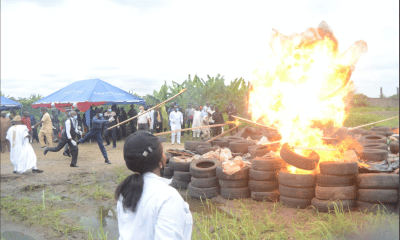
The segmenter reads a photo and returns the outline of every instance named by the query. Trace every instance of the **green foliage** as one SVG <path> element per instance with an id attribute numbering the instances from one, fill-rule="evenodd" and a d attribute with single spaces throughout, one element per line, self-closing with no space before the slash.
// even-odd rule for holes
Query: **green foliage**
<path id="1" fill-rule="evenodd" d="M 370 105 L 367 100 L 369 98 L 366 95 L 357 93 L 358 94 L 354 94 L 353 97 L 352 102 L 352 106 L 357 107 L 366 107 Z"/>

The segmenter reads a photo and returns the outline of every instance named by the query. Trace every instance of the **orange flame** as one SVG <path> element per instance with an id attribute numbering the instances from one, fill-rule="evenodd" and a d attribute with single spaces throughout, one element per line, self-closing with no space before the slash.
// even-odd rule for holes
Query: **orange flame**
<path id="1" fill-rule="evenodd" d="M 339 54 L 338 43 L 331 29 L 324 21 L 316 28 L 309 28 L 304 33 L 286 36 L 275 30 L 270 43 L 274 55 L 268 60 L 272 60 L 263 68 L 256 71 L 255 78 L 252 82 L 249 99 L 249 111 L 252 116 L 252 120 L 277 128 L 282 137 L 282 141 L 294 146 L 314 147 L 326 145 L 322 139 L 323 133 L 320 127 L 331 126 L 335 128 L 342 127 L 349 110 L 347 105 L 353 89 L 353 84 L 350 77 L 361 54 L 366 52 L 367 46 L 363 40 L 357 42 L 342 54 Z M 316 151 L 320 156 L 321 161 L 332 161 L 336 159 L 342 159 L 350 142 L 345 142 L 339 147 L 341 151 Z M 306 150 L 295 150 L 298 154 L 308 155 Z"/>

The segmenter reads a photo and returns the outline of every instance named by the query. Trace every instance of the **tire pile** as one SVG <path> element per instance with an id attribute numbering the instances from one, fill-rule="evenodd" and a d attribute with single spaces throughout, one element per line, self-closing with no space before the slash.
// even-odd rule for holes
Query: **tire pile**
<path id="1" fill-rule="evenodd" d="M 320 174 L 317 174 L 316 182 L 315 195 L 311 202 L 312 206 L 320 212 L 329 212 L 337 210 L 340 211 L 351 211 L 356 205 L 355 201 L 357 196 L 356 181 L 356 175 L 358 172 L 358 162 L 320 162 Z"/>
<path id="2" fill-rule="evenodd" d="M 191 180 L 190 167 L 191 162 L 187 162 L 179 161 L 179 159 L 186 159 L 190 157 L 181 156 L 179 157 L 173 157 L 169 163 L 169 168 L 173 171 L 173 175 L 172 179 L 171 186 L 177 189 L 182 189 L 186 190 Z"/>
<path id="3" fill-rule="evenodd" d="M 198 199 L 207 199 L 215 197 L 219 194 L 220 188 L 216 174 L 216 168 L 222 164 L 218 160 L 209 158 L 199 158 L 201 159 L 193 160 L 190 164 L 190 172 L 192 176 L 191 181 L 188 186 L 188 194 L 192 197 Z"/>
<path id="4" fill-rule="evenodd" d="M 229 149 L 231 150 L 232 154 L 233 155 L 237 154 L 238 155 L 243 155 L 247 153 L 248 153 L 248 148 L 256 144 L 254 141 L 246 140 L 234 140 L 229 142 Z"/>
<path id="5" fill-rule="evenodd" d="M 315 193 L 316 178 L 314 174 L 292 174 L 285 170 L 281 170 L 278 176 L 279 184 L 280 202 L 287 207 L 304 209 L 311 205 L 311 201 L 314 197 Z"/>
<path id="6" fill-rule="evenodd" d="M 164 154 L 166 155 L 166 160 L 167 158 L 166 165 L 164 167 L 163 171 L 161 175 L 164 178 L 171 179 L 173 175 L 173 170 L 170 168 L 169 163 L 170 159 L 171 161 L 172 155 L 168 153 Z"/>
<path id="7" fill-rule="evenodd" d="M 249 171 L 249 179 L 248 186 L 251 192 L 251 198 L 256 201 L 269 201 L 274 202 L 278 201 L 280 195 L 278 189 L 279 184 L 277 176 L 280 169 L 281 169 L 283 160 L 278 158 L 273 158 L 269 156 L 267 157 L 258 157 L 254 158 L 251 162 L 251 168 Z"/>
<path id="8" fill-rule="evenodd" d="M 249 172 L 250 168 L 246 167 L 235 173 L 231 175 L 224 173 L 222 165 L 218 165 L 216 169 L 216 175 L 218 179 L 221 190 L 221 197 L 227 199 L 231 199 L 250 198 L 250 190 L 248 187 Z"/>
<path id="9" fill-rule="evenodd" d="M 375 212 L 379 209 L 389 211 L 396 211 L 396 206 L 398 209 L 399 195 L 399 174 L 373 173 L 369 173 L 367 174 L 359 174 L 357 177 L 357 184 L 358 188 L 357 195 L 357 201 L 358 209 L 362 211 Z"/>

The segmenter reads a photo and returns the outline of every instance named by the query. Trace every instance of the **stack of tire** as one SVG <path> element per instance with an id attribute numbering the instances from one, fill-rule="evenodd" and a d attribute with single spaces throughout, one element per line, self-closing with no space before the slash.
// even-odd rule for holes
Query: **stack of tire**
<path id="1" fill-rule="evenodd" d="M 186 151 L 187 150 L 192 152 L 196 152 L 197 147 L 200 146 L 211 147 L 211 144 L 206 142 L 198 141 L 185 141 L 184 147 Z"/>
<path id="2" fill-rule="evenodd" d="M 316 175 L 316 179 L 315 198 L 312 199 L 311 203 L 314 208 L 321 212 L 342 211 L 351 211 L 356 205 L 357 190 L 356 185 L 356 175 L 358 172 L 358 162 L 320 162 L 320 174 Z"/>
<path id="3" fill-rule="evenodd" d="M 188 193 L 191 197 L 199 199 L 207 199 L 212 198 L 216 196 L 220 193 L 220 188 L 216 174 L 216 168 L 222 164 L 216 159 L 204 158 L 200 158 L 192 161 L 190 165 L 191 181 L 188 186 Z"/>
<path id="4" fill-rule="evenodd" d="M 196 147 L 196 149 L 195 153 L 201 155 L 202 155 L 208 152 L 217 150 L 220 147 L 216 146 L 214 146 L 200 145 Z"/>
<path id="5" fill-rule="evenodd" d="M 375 173 L 367 173 L 365 174 L 358 174 L 357 179 L 358 192 L 357 193 L 357 206 L 360 211 L 376 212 L 378 209 L 387 211 L 392 212 L 398 210 L 399 194 L 399 174 Z"/>
<path id="6" fill-rule="evenodd" d="M 224 138 L 218 138 L 210 142 L 213 147 L 216 146 L 220 147 L 221 148 L 227 148 L 229 147 L 229 143 L 228 140 L 227 140 Z"/>
<path id="7" fill-rule="evenodd" d="M 311 205 L 311 201 L 314 197 L 315 193 L 316 178 L 314 174 L 297 174 L 291 173 L 286 170 L 280 170 L 278 177 L 279 185 L 280 201 L 283 205 L 292 208 L 299 208 L 304 209 Z"/>
<path id="8" fill-rule="evenodd" d="M 231 175 L 229 175 L 223 171 L 222 165 L 218 165 L 216 169 L 216 175 L 218 179 L 221 190 L 221 197 L 227 199 L 231 199 L 250 198 L 250 189 L 248 188 L 249 172 L 250 168 L 248 167 L 243 168 L 239 171 Z"/>
<path id="9" fill-rule="evenodd" d="M 266 157 L 257 157 L 251 160 L 251 168 L 249 171 L 249 181 L 248 186 L 251 192 L 251 199 L 258 201 L 266 201 L 277 202 L 279 198 L 279 193 L 278 188 L 279 184 L 277 175 L 282 166 L 283 159 L 278 158 L 274 158 L 267 155 Z"/>
<path id="10" fill-rule="evenodd" d="M 247 153 L 248 153 L 248 149 L 251 145 L 252 146 L 257 144 L 253 141 L 247 140 L 236 140 L 238 141 L 233 141 L 229 142 L 229 148 L 231 151 L 233 156 L 235 154 L 239 155 L 243 155 Z"/>
<path id="11" fill-rule="evenodd" d="M 173 171 L 170 167 L 170 163 L 169 165 L 170 160 L 174 157 L 169 153 L 165 153 L 167 161 L 166 160 L 166 165 L 165 165 L 162 173 L 162 177 L 164 178 L 171 179 L 173 176 Z"/>
<path id="12" fill-rule="evenodd" d="M 372 134 L 367 134 L 362 136 L 361 140 L 363 145 L 363 149 L 362 151 L 357 153 L 360 158 L 364 160 L 377 162 L 382 161 L 387 159 L 389 155 L 387 142 L 387 138 L 386 137 L 382 135 Z"/>
<path id="13" fill-rule="evenodd" d="M 192 162 L 185 162 L 184 160 L 190 158 L 185 156 L 180 156 L 178 157 L 174 157 L 170 160 L 169 164 L 169 168 L 173 171 L 173 175 L 172 179 L 171 186 L 177 189 L 182 189 L 186 190 L 191 180 L 190 167 L 190 163 Z"/>

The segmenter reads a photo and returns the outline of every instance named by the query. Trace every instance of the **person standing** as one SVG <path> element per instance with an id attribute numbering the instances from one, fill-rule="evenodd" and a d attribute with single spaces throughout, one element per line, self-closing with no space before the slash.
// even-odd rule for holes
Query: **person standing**
<path id="1" fill-rule="evenodd" d="M 63 131 L 60 141 L 56 147 L 46 147 L 44 151 L 44 155 L 46 155 L 48 151 L 54 152 L 58 152 L 59 151 L 67 144 L 69 145 L 72 158 L 71 162 L 70 167 L 79 167 L 75 164 L 77 164 L 78 152 L 78 148 L 77 144 L 74 139 L 77 137 L 77 134 L 82 134 L 82 132 L 78 130 L 77 125 L 77 115 L 75 111 L 71 111 L 69 117 L 65 122 L 65 128 Z"/>
<path id="2" fill-rule="evenodd" d="M 136 117 L 135 119 L 134 119 L 130 121 L 131 131 L 132 134 L 137 131 L 137 121 L 138 121 Z M 132 103 L 130 106 L 130 111 L 129 109 L 128 114 L 129 118 L 131 118 L 137 115 L 138 114 Z"/>
<path id="3" fill-rule="evenodd" d="M 122 122 L 128 119 L 127 114 L 123 106 L 122 108 L 121 106 L 120 113 L 121 111 L 120 116 L 120 122 Z M 126 124 L 122 124 L 121 127 L 123 137 L 126 137 L 128 135 L 126 127 Z"/>
<path id="4" fill-rule="evenodd" d="M 111 135 L 113 142 L 113 147 L 111 148 L 116 148 L 117 130 L 117 128 L 115 127 L 109 130 L 106 130 L 105 134 L 106 146 L 110 145 L 110 141 L 109 139 L 110 135 Z M 108 123 L 107 126 L 107 128 L 109 128 L 117 124 L 116 118 L 117 118 L 116 114 L 112 109 L 110 106 L 107 111 L 104 115 L 104 118 L 107 120 L 111 118 L 111 116 L 114 120 L 113 121 Z"/>
<path id="5" fill-rule="evenodd" d="M 23 118 L 22 116 L 21 121 L 24 125 L 26 125 L 28 129 L 30 135 L 32 135 L 32 130 L 31 123 L 30 119 L 29 114 L 26 110 L 23 114 Z"/>
<path id="6" fill-rule="evenodd" d="M 38 141 L 36 142 L 39 143 L 38 132 L 37 133 L 37 128 L 32 128 L 32 125 L 35 125 L 37 123 L 36 120 L 35 116 L 31 114 L 30 117 L 30 119 L 32 131 L 33 140 L 34 140 Z"/>
<path id="7" fill-rule="evenodd" d="M 107 120 L 103 120 L 102 116 L 103 114 L 100 109 L 98 109 L 96 114 L 92 121 L 92 127 L 88 133 L 76 143 L 78 144 L 83 143 L 91 138 L 96 138 L 97 143 L 105 159 L 105 163 L 110 164 L 112 164 L 111 163 L 108 158 L 106 149 L 105 148 L 103 142 L 102 133 L 104 124 L 111 122 L 115 119 L 111 118 Z"/>
<path id="8" fill-rule="evenodd" d="M 192 126 L 193 122 L 194 109 L 192 105 L 190 104 L 189 104 L 187 109 L 186 110 L 187 126 L 189 129 Z"/>
<path id="9" fill-rule="evenodd" d="M 209 126 L 212 120 L 210 120 L 211 118 L 211 109 L 207 114 L 202 120 L 201 125 L 202 127 Z M 210 138 L 210 128 L 202 128 L 201 131 L 201 138 L 204 139 L 205 137 Z"/>
<path id="10" fill-rule="evenodd" d="M 133 172 L 133 174 L 125 178 L 117 187 L 115 191 L 115 198 L 117 201 L 117 212 L 118 228 L 120 239 L 177 239 L 181 240 L 186 239 L 191 239 L 193 221 L 189 206 L 180 195 L 177 190 L 169 186 L 171 180 L 161 178 L 161 170 L 166 164 L 166 157 L 163 151 L 163 147 L 157 137 L 145 131 L 139 131 L 129 136 L 126 140 L 124 145 L 123 154 L 127 168 Z"/>
<path id="11" fill-rule="evenodd" d="M 224 120 L 223 117 L 222 112 L 220 112 L 218 107 L 216 105 L 215 110 L 215 111 L 212 115 L 213 121 L 214 119 L 214 124 L 224 124 Z M 214 137 L 220 135 L 222 132 L 222 128 L 224 127 L 214 127 L 213 129 L 213 133 Z"/>
<path id="12" fill-rule="evenodd" d="M 156 133 L 160 133 L 162 131 L 163 127 L 163 118 L 159 107 L 155 109 L 154 116 L 154 124 L 153 128 Z"/>
<path id="13" fill-rule="evenodd" d="M 0 124 L 1 132 L 0 130 L 1 146 L 1 150 L 3 154 L 6 150 L 6 147 L 9 152 L 10 152 L 10 142 L 6 139 L 7 133 L 7 132 L 11 126 L 12 126 L 11 121 L 7 116 L 6 118 L 7 114 L 5 112 L 1 112 Z"/>
<path id="14" fill-rule="evenodd" d="M 150 132 L 153 133 L 154 129 L 153 130 L 154 124 L 154 111 L 155 113 L 154 109 L 150 111 L 149 110 L 150 120 L 151 120 L 150 123 Z M 149 108 L 151 108 L 154 106 L 150 105 Z"/>
<path id="15" fill-rule="evenodd" d="M 194 112 L 193 117 L 193 121 L 192 128 L 200 127 L 201 125 L 201 121 L 202 121 L 201 117 L 201 113 L 198 106 L 196 106 Z M 193 135 L 193 139 L 199 138 L 201 130 L 199 129 L 194 129 L 193 131 L 192 129 Z"/>
<path id="16" fill-rule="evenodd" d="M 138 117 L 137 127 L 138 131 L 142 130 L 145 131 L 149 131 L 149 127 L 151 123 L 151 121 L 149 113 L 148 112 Z M 139 108 L 139 115 L 143 113 L 144 112 L 144 108 L 145 107 L 141 106 Z"/>
<path id="17" fill-rule="evenodd" d="M 178 110 L 178 106 L 175 106 L 174 112 L 171 112 L 169 119 L 170 119 L 171 125 L 171 131 L 180 130 L 183 122 L 183 118 L 182 113 Z M 171 138 L 172 146 L 175 142 L 175 136 L 177 136 L 177 142 L 178 144 L 182 143 L 180 141 L 181 132 L 174 132 L 176 133 L 171 133 Z"/>
<path id="18" fill-rule="evenodd" d="M 60 120 L 59 122 L 58 116 L 57 109 L 52 109 L 51 122 L 52 120 L 53 128 L 53 139 L 56 144 L 59 140 L 58 139 L 58 135 L 60 131 L 60 125 L 59 127 Z"/>
<path id="19" fill-rule="evenodd" d="M 12 121 L 14 126 L 10 127 L 7 133 L 6 137 L 10 143 L 11 148 L 10 155 L 10 159 L 13 165 L 14 165 L 14 169 L 13 173 L 18 173 L 22 174 L 28 169 L 32 169 L 32 173 L 42 173 L 43 171 L 36 168 L 37 159 L 35 153 L 30 143 L 30 138 L 29 131 L 26 125 L 21 122 L 21 118 L 18 114 Z"/>
<path id="20" fill-rule="evenodd" d="M 53 147 L 52 135 L 53 131 L 53 127 L 50 115 L 47 113 L 47 109 L 43 107 L 41 108 L 41 112 L 43 115 L 42 119 L 32 127 L 35 128 L 40 124 L 42 124 L 42 126 L 39 132 L 39 139 L 41 146 L 41 148 L 46 148 L 46 145 L 44 141 L 44 137 L 46 136 L 48 146 L 51 147 Z"/>
<path id="21" fill-rule="evenodd" d="M 233 115 L 237 115 L 237 111 L 235 105 L 234 105 L 232 100 L 230 100 L 228 106 L 226 108 L 226 112 L 228 115 L 228 121 L 235 121 L 235 118 L 231 116 Z M 234 127 L 233 125 L 229 125 L 229 129 L 230 129 Z"/>

